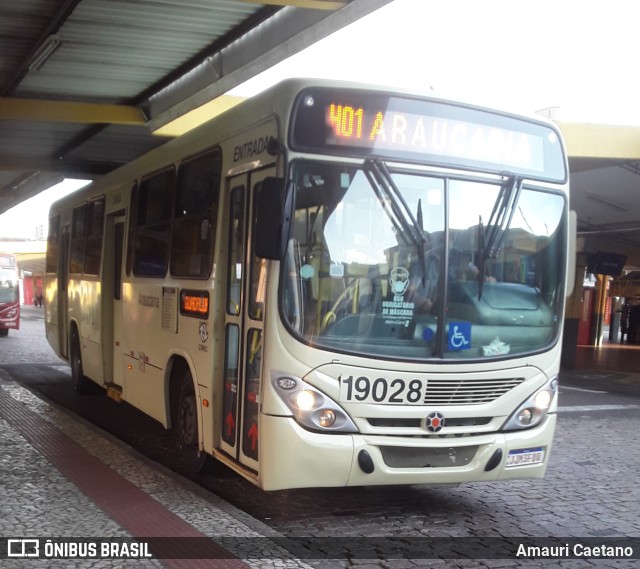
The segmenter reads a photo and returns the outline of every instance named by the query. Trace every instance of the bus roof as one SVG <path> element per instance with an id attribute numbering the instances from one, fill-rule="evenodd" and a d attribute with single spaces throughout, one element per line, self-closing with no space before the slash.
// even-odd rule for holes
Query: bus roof
<path id="1" fill-rule="evenodd" d="M 82 192 L 75 192 L 52 204 L 52 210 L 66 207 L 100 194 L 108 187 L 130 182 L 189 156 L 221 143 L 230 137 L 241 132 L 237 125 L 244 124 L 248 129 L 275 116 L 279 117 L 279 121 L 287 120 L 291 113 L 297 94 L 304 89 L 313 87 L 324 88 L 363 90 L 392 95 L 396 95 L 485 111 L 544 125 L 554 130 L 561 140 L 561 134 L 555 123 L 541 116 L 518 114 L 471 104 L 463 101 L 435 96 L 431 93 L 404 90 L 393 87 L 344 81 L 306 78 L 293 78 L 284 80 L 214 117 L 190 131 L 154 149 L 134 160 L 116 169 L 83 188 Z M 288 132 L 280 132 L 280 136 L 287 136 Z M 281 121 L 278 128 L 282 128 Z"/>

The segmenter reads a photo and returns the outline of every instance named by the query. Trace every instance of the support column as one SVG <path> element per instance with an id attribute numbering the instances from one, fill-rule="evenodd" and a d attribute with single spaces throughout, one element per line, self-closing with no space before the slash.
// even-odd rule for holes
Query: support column
<path id="1" fill-rule="evenodd" d="M 596 293 L 596 299 L 590 333 L 590 345 L 597 347 L 602 346 L 603 338 L 603 332 L 604 318 L 607 296 L 607 288 L 609 279 L 609 275 L 603 275 L 599 274 L 595 276 L 597 280 Z"/>
<path id="2" fill-rule="evenodd" d="M 578 332 L 582 306 L 582 301 L 584 278 L 587 261 L 587 255 L 581 253 L 576 256 L 576 266 L 574 287 L 572 295 L 566 299 L 565 318 L 563 333 L 563 342 L 561 358 L 561 366 L 566 369 L 575 369 Z"/>

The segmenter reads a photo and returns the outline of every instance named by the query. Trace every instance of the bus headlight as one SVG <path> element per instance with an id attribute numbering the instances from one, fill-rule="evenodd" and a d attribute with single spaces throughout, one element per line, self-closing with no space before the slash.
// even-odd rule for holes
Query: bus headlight
<path id="1" fill-rule="evenodd" d="M 310 411 L 315 407 L 316 398 L 313 391 L 309 390 L 302 390 L 296 392 L 295 400 L 297 408 L 301 411 L 306 412 Z"/>
<path id="2" fill-rule="evenodd" d="M 291 412 L 298 423 L 307 428 L 318 431 L 325 431 L 347 433 L 354 433 L 358 431 L 354 423 L 342 408 L 333 400 L 315 388 L 298 378 L 280 376 L 271 380 L 276 392 Z"/>
<path id="3" fill-rule="evenodd" d="M 557 378 L 553 378 L 520 405 L 504 424 L 501 430 L 506 431 L 518 430 L 533 427 L 541 423 L 546 416 L 549 409 L 556 395 L 558 386 L 558 382 Z"/>

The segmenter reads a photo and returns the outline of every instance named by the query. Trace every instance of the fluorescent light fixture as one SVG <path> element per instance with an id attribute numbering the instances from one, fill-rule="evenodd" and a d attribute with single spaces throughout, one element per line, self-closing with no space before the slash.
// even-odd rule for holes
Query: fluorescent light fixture
<path id="1" fill-rule="evenodd" d="M 44 41 L 33 55 L 30 61 L 28 68 L 29 71 L 38 71 L 48 59 L 56 50 L 61 45 L 62 41 L 59 36 L 52 34 Z"/>

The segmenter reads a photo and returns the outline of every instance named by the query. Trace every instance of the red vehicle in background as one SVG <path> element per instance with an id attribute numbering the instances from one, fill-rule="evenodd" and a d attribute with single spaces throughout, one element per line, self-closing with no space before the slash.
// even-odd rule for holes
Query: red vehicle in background
<path id="1" fill-rule="evenodd" d="M 16 258 L 13 254 L 7 253 L 0 253 L 0 337 L 8 336 L 9 329 L 19 329 L 20 317 L 20 302 L 19 273 Z"/>

